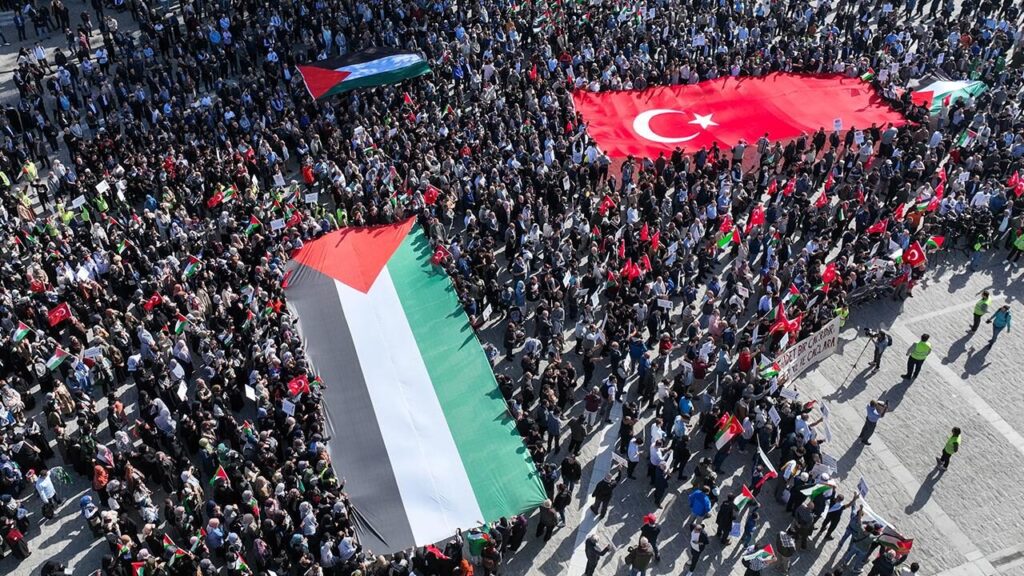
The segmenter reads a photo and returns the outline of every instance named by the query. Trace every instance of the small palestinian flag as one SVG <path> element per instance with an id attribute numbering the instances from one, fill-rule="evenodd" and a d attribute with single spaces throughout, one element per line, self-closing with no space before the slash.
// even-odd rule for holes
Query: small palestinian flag
<path id="1" fill-rule="evenodd" d="M 18 325 L 13 335 L 13 342 L 16 343 L 21 342 L 32 331 L 29 327 L 22 322 L 19 321 Z"/>
<path id="2" fill-rule="evenodd" d="M 350 90 L 392 84 L 432 72 L 425 58 L 420 53 L 390 48 L 371 48 L 339 57 L 297 66 L 298 70 L 310 95 L 315 99 L 342 93 Z"/>
<path id="3" fill-rule="evenodd" d="M 323 381 L 319 376 L 315 376 L 313 380 L 309 383 L 312 390 L 316 390 L 323 387 Z"/>
<path id="4" fill-rule="evenodd" d="M 766 379 L 770 379 L 776 377 L 780 373 L 781 367 L 776 361 L 769 366 L 763 367 L 759 374 L 761 378 Z"/>
<path id="5" fill-rule="evenodd" d="M 219 465 L 213 476 L 210 480 L 209 485 L 213 486 L 218 479 L 222 479 L 226 482 L 229 482 L 229 477 L 223 467 Z"/>
<path id="6" fill-rule="evenodd" d="M 188 326 L 190 322 L 188 318 L 178 313 L 176 317 L 176 322 L 174 328 L 174 333 L 179 334 L 183 333 Z"/>
<path id="7" fill-rule="evenodd" d="M 742 433 L 742 426 L 735 416 L 730 414 L 724 414 L 718 423 L 718 429 L 715 436 L 715 444 L 717 449 L 721 449 L 736 436 Z"/>
<path id="8" fill-rule="evenodd" d="M 187 263 L 184 272 L 185 279 L 188 279 L 194 276 L 201 268 L 201 261 L 197 257 L 189 255 Z"/>
<path id="9" fill-rule="evenodd" d="M 57 369 L 70 355 L 59 347 L 57 347 L 53 355 L 46 363 L 47 368 L 52 371 Z"/>
<path id="10" fill-rule="evenodd" d="M 769 544 L 762 549 L 742 557 L 742 560 L 748 561 L 748 562 L 756 558 L 766 562 L 770 562 L 774 560 L 776 556 L 773 547 Z"/>
<path id="11" fill-rule="evenodd" d="M 117 246 L 116 251 L 117 249 L 117 254 L 121 254 L 132 244 L 126 240 L 122 240 Z"/>
<path id="12" fill-rule="evenodd" d="M 249 567 L 243 560 L 239 559 L 237 567 L 237 570 L 243 571 L 247 573 L 252 574 L 252 570 Z"/>
<path id="13" fill-rule="evenodd" d="M 723 235 L 723 237 L 717 242 L 717 246 L 719 249 L 723 249 L 731 243 L 734 244 L 740 244 L 741 241 L 740 236 L 738 229 L 733 228 L 730 234 Z"/>
<path id="14" fill-rule="evenodd" d="M 227 202 L 231 200 L 235 197 L 237 193 L 237 189 L 233 184 L 223 190 L 222 195 L 222 201 Z"/>
<path id="15" fill-rule="evenodd" d="M 800 492 L 809 498 L 813 499 L 822 494 L 834 489 L 834 485 L 827 483 L 819 483 L 804 489 Z"/>
<path id="16" fill-rule="evenodd" d="M 930 249 L 940 249 L 944 241 L 944 236 L 930 236 L 926 241 L 926 247 Z"/>
<path id="17" fill-rule="evenodd" d="M 966 147 L 973 143 L 978 134 L 974 131 L 969 129 L 965 129 L 960 135 L 956 141 L 955 146 L 961 148 Z"/>
<path id="18" fill-rule="evenodd" d="M 878 544 L 882 547 L 892 549 L 899 555 L 905 555 L 911 552 L 913 545 L 913 539 L 906 538 L 894 530 L 891 526 L 886 526 L 878 540 Z"/>
<path id="19" fill-rule="evenodd" d="M 250 220 L 244 232 L 247 237 L 250 236 L 262 227 L 262 223 L 254 216 L 250 216 Z"/>
<path id="20" fill-rule="evenodd" d="M 163 534 L 162 541 L 163 547 L 165 551 L 173 551 L 178 549 L 178 548 L 170 537 L 166 534 Z"/>
<path id="21" fill-rule="evenodd" d="M 132 576 L 145 576 L 145 568 L 146 562 L 132 562 L 131 565 L 132 572 Z"/>
<path id="22" fill-rule="evenodd" d="M 800 290 L 796 286 L 796 285 L 791 283 L 787 294 L 785 298 L 785 303 L 790 306 L 794 304 L 799 298 L 801 294 Z"/>
<path id="23" fill-rule="evenodd" d="M 734 498 L 733 502 L 737 509 L 737 511 L 741 511 L 749 504 L 757 500 L 756 498 L 747 486 L 743 485 L 741 490 L 741 494 Z"/>
<path id="24" fill-rule="evenodd" d="M 862 81 L 869 82 L 874 79 L 875 75 L 875 71 L 871 68 L 867 68 L 869 69 L 863 74 L 860 77 Z"/>
<path id="25" fill-rule="evenodd" d="M 246 315 L 246 319 L 242 325 L 242 329 L 247 329 L 252 326 L 252 322 L 255 316 L 251 310 L 247 310 Z"/>
<path id="26" fill-rule="evenodd" d="M 253 425 L 250 421 L 246 420 L 243 422 L 242 429 L 243 433 L 247 436 L 255 436 L 255 430 Z"/>

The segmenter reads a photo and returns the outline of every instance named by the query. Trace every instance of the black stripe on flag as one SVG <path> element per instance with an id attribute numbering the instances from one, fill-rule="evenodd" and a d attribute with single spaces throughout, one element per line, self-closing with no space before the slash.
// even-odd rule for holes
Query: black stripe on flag
<path id="1" fill-rule="evenodd" d="M 323 397 L 332 428 L 329 444 L 336 474 L 346 479 L 345 490 L 357 513 L 353 520 L 361 544 L 377 553 L 390 553 L 414 546 L 415 542 L 381 432 L 336 288 L 334 279 L 309 267 L 293 264 L 295 268 L 287 290 L 288 301 L 296 310 L 307 353 L 326 385 Z"/>

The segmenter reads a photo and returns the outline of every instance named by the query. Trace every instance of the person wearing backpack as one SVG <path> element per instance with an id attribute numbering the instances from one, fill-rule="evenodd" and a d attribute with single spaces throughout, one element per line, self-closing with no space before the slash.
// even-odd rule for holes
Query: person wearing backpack
<path id="1" fill-rule="evenodd" d="M 630 576 L 645 576 L 647 570 L 654 558 L 654 554 L 653 549 L 646 537 L 641 537 L 636 547 L 630 547 L 626 557 L 626 563 L 629 568 L 629 572 Z"/>

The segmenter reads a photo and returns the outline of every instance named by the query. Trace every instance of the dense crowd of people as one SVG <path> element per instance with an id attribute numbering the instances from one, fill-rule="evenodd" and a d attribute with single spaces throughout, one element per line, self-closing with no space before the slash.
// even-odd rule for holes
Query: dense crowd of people
<path id="1" fill-rule="evenodd" d="M 849 311 L 850 295 L 880 285 L 907 297 L 928 266 L 897 257 L 902 250 L 931 243 L 975 253 L 1024 250 L 1017 185 L 1023 151 L 1020 5 L 1011 1 L 836 1 L 418 2 L 414 1 L 184 2 L 171 13 L 137 0 L 75 4 L 41 0 L 14 7 L 20 50 L 13 76 L 19 98 L 0 121 L 3 252 L 0 280 L 0 381 L 6 421 L 0 467 L 4 544 L 20 556 L 30 552 L 32 527 L 21 501 L 34 491 L 53 515 L 71 473 L 88 478 L 93 489 L 72 507 L 108 549 L 100 569 L 105 576 L 222 574 L 383 575 L 497 573 L 535 522 L 537 536 L 550 537 L 581 481 L 579 448 L 621 402 L 620 450 L 627 464 L 599 483 L 593 513 L 604 513 L 621 479 L 633 476 L 642 458 L 659 506 L 670 483 L 684 483 L 695 516 L 715 516 L 716 536 L 698 520 L 684 529 L 692 572 L 712 539 L 726 544 L 739 518 L 742 546 L 756 546 L 757 506 L 742 511 L 716 487 L 728 453 L 748 445 L 763 447 L 770 461 L 755 465 L 748 484 L 760 490 L 772 465 L 780 471 L 771 489 L 794 515 L 793 524 L 770 538 L 784 567 L 817 527 L 831 536 L 848 508 L 850 547 L 840 562 L 858 573 L 883 540 L 850 495 L 805 490 L 829 481 L 817 471 L 821 456 L 810 406 L 780 399 L 771 360 L 783 349 Z M 319 391 L 282 288 L 288 256 L 307 241 L 339 227 L 387 223 L 414 216 L 437 245 L 474 326 L 498 326 L 499 339 L 483 343 L 493 363 L 516 362 L 497 377 L 551 499 L 534 518 L 507 518 L 486 527 L 488 539 L 459 535 L 445 546 L 382 556 L 359 545 L 342 471 L 331 468 Z M 677 151 L 655 159 L 609 159 L 591 142 L 571 103 L 571 91 L 632 89 L 775 71 L 873 75 L 877 91 L 915 122 L 906 126 L 863 126 L 864 141 L 825 128 L 795 140 Z M 313 101 L 295 65 L 378 46 L 418 49 L 434 71 L 412 82 Z M 909 84 L 928 76 L 980 80 L 990 87 L 981 96 L 950 100 L 933 114 L 911 102 Z M 658 524 L 652 515 L 626 560 L 637 574 L 658 558 Z M 870 574 L 892 575 L 907 555 L 882 546 Z M 706 458 L 725 415 L 743 431 Z M 588 575 L 609 547 L 587 540 Z M 755 555 L 743 559 L 748 574 L 758 574 L 767 561 Z M 67 44 L 48 50 L 37 42 L 62 31 Z M 297 390 L 287 384 L 303 375 L 313 384 Z"/>

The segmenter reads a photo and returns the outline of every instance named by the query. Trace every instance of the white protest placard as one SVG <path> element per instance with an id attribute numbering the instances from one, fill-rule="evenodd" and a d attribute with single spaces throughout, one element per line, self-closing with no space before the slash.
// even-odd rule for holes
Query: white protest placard
<path id="1" fill-rule="evenodd" d="M 185 382 L 181 381 L 177 389 L 177 395 L 179 399 L 183 402 L 187 399 L 187 386 Z"/>
<path id="2" fill-rule="evenodd" d="M 843 123 L 841 118 L 837 118 L 833 120 L 833 127 L 834 131 L 838 131 L 837 132 L 842 130 Z"/>
<path id="3" fill-rule="evenodd" d="M 882 12 L 885 14 L 890 14 L 893 10 L 893 6 L 892 4 L 887 2 L 887 3 L 883 4 L 882 8 Z"/>
<path id="4" fill-rule="evenodd" d="M 958 179 L 961 183 L 965 183 L 968 181 L 970 177 L 970 173 L 966 171 L 963 171 L 959 173 Z"/>
<path id="5" fill-rule="evenodd" d="M 779 392 L 780 396 L 789 400 L 799 400 L 799 393 L 797 390 L 789 388 L 782 388 Z"/>
<path id="6" fill-rule="evenodd" d="M 72 209 L 78 209 L 86 203 L 86 199 L 84 195 L 80 195 L 74 199 L 71 206 Z"/>
<path id="7" fill-rule="evenodd" d="M 304 202 L 308 204 L 314 204 L 318 202 L 319 192 L 311 192 L 313 193 L 308 193 L 304 195 Z"/>
<path id="8" fill-rule="evenodd" d="M 768 414 L 772 422 L 776 427 L 780 424 L 781 420 L 781 416 L 777 410 L 775 406 L 771 406 Z"/>
<path id="9" fill-rule="evenodd" d="M 663 299 L 659 298 L 658 300 L 657 298 L 657 304 L 658 306 L 663 308 L 670 309 L 673 307 L 671 300 Z"/>
<path id="10" fill-rule="evenodd" d="M 599 304 L 599 292 L 595 291 L 593 295 L 591 296 L 590 300 L 592 307 L 596 308 Z"/>
<path id="11" fill-rule="evenodd" d="M 739 296 L 745 300 L 749 298 L 749 290 L 745 287 L 741 285 L 737 285 L 735 288 L 736 292 Z"/>
<path id="12" fill-rule="evenodd" d="M 861 130 L 856 130 L 854 136 L 854 140 L 857 145 L 861 145 L 864 143 L 865 139 L 864 134 Z"/>
<path id="13" fill-rule="evenodd" d="M 289 400 L 285 399 L 282 402 L 282 409 L 288 416 L 293 416 L 295 412 L 295 404 Z"/>
<path id="14" fill-rule="evenodd" d="M 677 252 L 678 248 L 678 241 L 674 241 L 673 243 L 668 246 L 667 252 L 669 255 L 673 255 Z"/>
<path id="15" fill-rule="evenodd" d="M 276 187 L 283 187 L 287 184 L 282 174 L 276 173 L 273 177 L 273 185 Z"/>
<path id="16" fill-rule="evenodd" d="M 819 401 L 818 404 L 820 410 L 824 418 L 829 418 L 831 413 L 829 408 L 827 404 L 823 401 Z"/>
<path id="17" fill-rule="evenodd" d="M 865 497 L 869 494 L 869 489 L 868 485 L 863 477 L 860 477 L 857 487 L 859 493 L 861 497 Z"/>
<path id="18" fill-rule="evenodd" d="M 570 176 L 566 175 L 563 178 L 562 183 L 563 189 L 567 191 L 570 189 L 571 182 L 569 177 Z"/>
<path id="19" fill-rule="evenodd" d="M 823 462 L 819 462 L 811 469 L 810 473 L 811 477 L 816 478 L 820 478 L 824 474 L 834 474 L 835 470 Z"/>
<path id="20" fill-rule="evenodd" d="M 110 185 L 106 180 L 102 180 L 96 184 L 95 189 L 97 193 L 104 195 L 110 190 Z"/>
<path id="21" fill-rule="evenodd" d="M 92 347 L 83 351 L 83 358 L 93 358 L 100 357 L 104 354 L 101 347 Z"/>
<path id="22" fill-rule="evenodd" d="M 563 277 L 562 281 L 563 287 L 568 287 L 571 277 L 571 271 L 567 271 Z"/>
<path id="23" fill-rule="evenodd" d="M 271 221 L 271 230 L 276 231 L 285 228 L 285 221 L 282 217 Z"/>
<path id="24" fill-rule="evenodd" d="M 825 438 L 827 442 L 832 442 L 832 438 L 833 438 L 831 429 L 827 419 L 824 418 L 823 427 Z"/>
<path id="25" fill-rule="evenodd" d="M 493 308 L 489 303 L 484 309 L 482 313 L 482 317 L 486 320 L 490 318 L 493 312 Z"/>
<path id="26" fill-rule="evenodd" d="M 256 401 L 257 398 L 256 389 L 252 386 L 248 384 L 244 384 L 245 397 L 252 401 Z"/>
<path id="27" fill-rule="evenodd" d="M 613 451 L 611 454 L 613 463 L 617 466 L 623 467 L 627 466 L 627 461 L 621 456 Z"/>
<path id="28" fill-rule="evenodd" d="M 840 319 L 837 317 L 813 334 L 797 342 L 777 357 L 776 361 L 780 367 L 779 378 L 788 381 L 798 377 L 811 366 L 835 353 L 838 347 L 839 325 Z"/>

